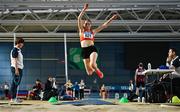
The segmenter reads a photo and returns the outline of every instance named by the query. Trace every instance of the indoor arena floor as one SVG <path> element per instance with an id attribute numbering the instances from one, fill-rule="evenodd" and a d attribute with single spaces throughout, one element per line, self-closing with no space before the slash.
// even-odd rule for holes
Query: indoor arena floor
<path id="1" fill-rule="evenodd" d="M 59 102 L 59 103 L 55 105 L 51 104 L 46 101 L 23 101 L 22 103 L 18 104 L 14 104 L 12 105 L 8 104 L 8 101 L 0 101 L 0 112 L 180 112 L 180 106 L 170 106 L 159 104 L 138 103 L 132 102 L 134 103 L 120 104 L 113 100 L 106 100 L 102 102 L 102 106 L 100 103 L 95 104 L 94 105 L 92 99 L 90 102 L 88 100 L 84 101 L 86 102 L 85 105 L 76 105 L 74 104 L 79 104 L 78 100 L 77 103 L 67 102 Z M 110 102 L 108 103 L 103 103 L 105 102 Z M 102 101 L 103 100 L 98 100 L 101 101 Z M 89 102 L 89 104 L 87 103 Z"/>

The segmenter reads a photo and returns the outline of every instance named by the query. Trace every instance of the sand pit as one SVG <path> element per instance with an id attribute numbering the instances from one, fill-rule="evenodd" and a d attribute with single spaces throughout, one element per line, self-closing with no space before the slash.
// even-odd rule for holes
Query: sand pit
<path id="1" fill-rule="evenodd" d="M 63 104 L 63 103 L 60 105 L 53 105 L 47 102 L 43 101 L 25 101 L 21 104 L 17 105 L 9 105 L 8 103 L 4 103 L 8 101 L 3 101 L 4 105 L 0 105 L 0 112 L 178 112 L 180 109 L 180 107 L 176 107 L 172 108 L 161 106 L 161 104 L 150 104 L 132 103 L 123 104 L 109 105 L 83 105 L 79 106 L 70 104 Z M 115 101 L 111 100 L 112 103 L 115 103 Z"/>

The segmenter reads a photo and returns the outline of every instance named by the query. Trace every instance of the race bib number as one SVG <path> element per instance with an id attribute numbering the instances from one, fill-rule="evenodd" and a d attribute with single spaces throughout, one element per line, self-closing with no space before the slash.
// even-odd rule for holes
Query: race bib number
<path id="1" fill-rule="evenodd" d="M 93 38 L 93 36 L 91 32 L 84 32 L 84 38 Z"/>

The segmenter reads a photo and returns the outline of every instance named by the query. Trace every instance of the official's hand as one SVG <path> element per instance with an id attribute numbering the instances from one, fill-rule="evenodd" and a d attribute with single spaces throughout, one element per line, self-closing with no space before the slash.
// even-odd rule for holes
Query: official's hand
<path id="1" fill-rule="evenodd" d="M 172 58 L 171 57 L 167 57 L 166 62 L 171 62 Z"/>

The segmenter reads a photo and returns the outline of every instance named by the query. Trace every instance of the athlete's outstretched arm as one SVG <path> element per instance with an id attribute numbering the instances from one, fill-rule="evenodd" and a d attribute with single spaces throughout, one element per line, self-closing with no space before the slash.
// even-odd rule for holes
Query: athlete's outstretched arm
<path id="1" fill-rule="evenodd" d="M 117 15 L 116 14 L 114 15 L 107 21 L 103 24 L 97 28 L 93 30 L 94 34 L 98 33 L 99 32 L 108 26 L 112 21 L 113 20 L 117 18 Z"/>
<path id="2" fill-rule="evenodd" d="M 82 23 L 82 18 L 85 13 L 85 12 L 88 8 L 88 4 L 85 4 L 83 9 L 79 15 L 78 18 L 78 26 L 80 33 L 83 29 L 83 23 L 82 25 L 83 21 Z"/>

